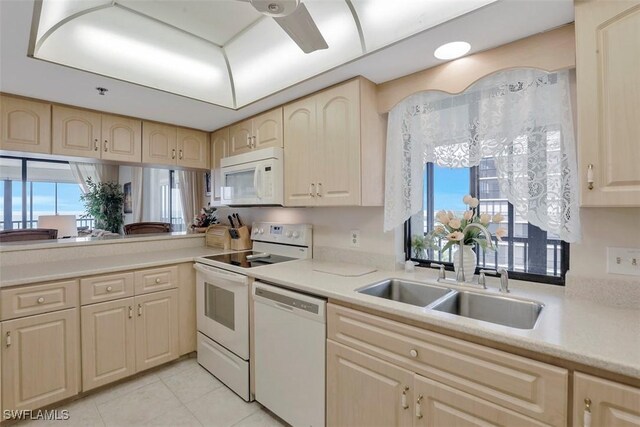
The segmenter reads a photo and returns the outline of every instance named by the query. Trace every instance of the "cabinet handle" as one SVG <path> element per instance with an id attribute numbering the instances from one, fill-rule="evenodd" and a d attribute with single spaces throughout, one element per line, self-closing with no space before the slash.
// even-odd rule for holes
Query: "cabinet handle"
<path id="1" fill-rule="evenodd" d="M 322 183 L 320 182 L 318 182 L 317 187 L 317 191 L 316 193 L 317 197 L 322 197 Z"/>
<path id="2" fill-rule="evenodd" d="M 142 316 L 142 305 L 140 304 L 138 304 L 138 308 L 137 313 L 138 311 L 138 316 Z"/>
<path id="3" fill-rule="evenodd" d="M 418 351 L 414 349 L 411 349 L 409 353 L 410 353 L 410 356 L 414 358 L 418 357 Z"/>
<path id="4" fill-rule="evenodd" d="M 94 151 L 98 151 L 99 150 L 98 143 L 98 139 L 95 139 L 94 142 Z"/>
<path id="5" fill-rule="evenodd" d="M 403 390 L 401 398 L 401 402 L 402 408 L 406 410 L 407 408 L 408 410 L 409 406 L 407 403 L 407 392 L 409 391 L 409 387 L 407 386 L 405 386 Z"/>
<path id="6" fill-rule="evenodd" d="M 128 308 L 128 317 L 131 318 L 133 317 L 133 308 L 134 307 L 130 306 Z"/>
<path id="7" fill-rule="evenodd" d="M 589 164 L 587 168 L 587 178 L 588 188 L 589 190 L 593 190 L 594 186 L 594 166 L 593 164 Z"/>
<path id="8" fill-rule="evenodd" d="M 11 333 L 9 330 L 6 334 L 6 347 L 10 347 L 11 345 Z"/>
<path id="9" fill-rule="evenodd" d="M 584 410 L 583 425 L 585 427 L 591 427 L 591 401 L 588 397 L 584 399 L 585 406 Z"/>
<path id="10" fill-rule="evenodd" d="M 37 303 L 39 304 L 43 304 L 45 301 L 44 297 L 40 297 L 37 299 Z"/>
<path id="11" fill-rule="evenodd" d="M 311 182 L 309 190 L 309 194 L 311 197 L 315 197 L 315 184 Z"/>
<path id="12" fill-rule="evenodd" d="M 112 286 L 108 286 L 106 289 L 106 290 L 108 293 L 112 292 L 113 289 Z"/>
<path id="13" fill-rule="evenodd" d="M 155 281 L 156 284 L 158 284 L 162 281 L 161 280 L 160 278 L 156 278 Z"/>
<path id="14" fill-rule="evenodd" d="M 176 149 L 172 149 L 172 159 L 175 159 L 176 157 Z"/>
<path id="15" fill-rule="evenodd" d="M 252 137 L 253 143 L 253 148 L 256 148 L 257 144 L 256 143 L 256 136 L 254 136 Z"/>
<path id="16" fill-rule="evenodd" d="M 108 150 L 108 140 L 105 140 L 104 143 L 104 152 L 107 152 Z"/>
<path id="17" fill-rule="evenodd" d="M 419 396 L 416 402 L 415 414 L 418 419 L 424 418 L 423 417 L 421 409 L 421 402 L 423 398 L 423 395 L 419 395 Z"/>
<path id="18" fill-rule="evenodd" d="M 247 138 L 247 147 L 250 148 L 251 148 L 251 136 L 248 135 Z"/>
<path id="19" fill-rule="evenodd" d="M 179 150 L 179 159 L 183 159 L 183 150 Z"/>

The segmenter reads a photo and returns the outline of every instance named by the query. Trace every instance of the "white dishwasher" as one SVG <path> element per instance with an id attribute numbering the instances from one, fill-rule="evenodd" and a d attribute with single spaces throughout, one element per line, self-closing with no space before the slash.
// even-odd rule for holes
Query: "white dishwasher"
<path id="1" fill-rule="evenodd" d="M 255 342 L 255 399 L 285 421 L 294 426 L 304 426 L 323 427 L 325 423 L 325 364 L 326 332 L 326 300 L 291 291 L 256 281 L 253 285 Z"/>

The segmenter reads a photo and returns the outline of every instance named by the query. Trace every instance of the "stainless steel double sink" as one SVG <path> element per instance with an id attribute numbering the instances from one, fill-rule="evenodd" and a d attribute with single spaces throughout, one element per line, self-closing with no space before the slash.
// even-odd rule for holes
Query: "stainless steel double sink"
<path id="1" fill-rule="evenodd" d="M 483 321 L 520 329 L 532 329 L 536 323 L 544 305 L 535 301 L 523 300 L 500 295 L 492 295 L 466 290 L 457 290 L 441 286 L 408 281 L 397 279 L 389 279 L 360 289 L 356 292 L 403 303 Z"/>

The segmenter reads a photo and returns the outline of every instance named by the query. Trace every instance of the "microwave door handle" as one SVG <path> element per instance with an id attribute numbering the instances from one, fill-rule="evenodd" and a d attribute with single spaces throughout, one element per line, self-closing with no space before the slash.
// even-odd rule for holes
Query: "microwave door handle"
<path id="1" fill-rule="evenodd" d="M 260 199 L 262 198 L 262 194 L 261 190 L 262 186 L 262 168 L 261 166 L 257 166 L 254 175 L 254 187 L 256 194 L 257 198 Z M 258 176 L 260 173 L 260 177 Z"/>

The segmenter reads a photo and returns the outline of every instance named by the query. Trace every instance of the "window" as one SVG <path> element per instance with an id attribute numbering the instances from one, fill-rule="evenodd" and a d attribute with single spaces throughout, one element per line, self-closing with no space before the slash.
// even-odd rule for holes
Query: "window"
<path id="1" fill-rule="evenodd" d="M 154 221 L 170 223 L 174 232 L 186 230 L 186 225 L 183 217 L 180 188 L 179 185 L 179 175 L 174 170 L 170 170 L 150 168 L 145 168 L 143 182 L 145 183 L 143 191 L 144 204 L 145 208 L 143 213 L 145 221 Z M 148 205 L 149 209 L 145 209 Z"/>
<path id="2" fill-rule="evenodd" d="M 452 249 L 443 252 L 429 249 L 417 254 L 410 245 L 412 235 L 425 235 L 435 227 L 435 213 L 441 210 L 451 210 L 460 218 L 466 207 L 461 200 L 465 194 L 471 194 L 481 200 L 477 212 L 491 214 L 502 213 L 506 219 L 501 226 L 508 228 L 508 234 L 497 246 L 497 251 L 484 251 L 480 248 L 475 248 L 479 268 L 496 269 L 505 267 L 513 278 L 557 284 L 563 284 L 565 273 L 568 267 L 568 244 L 561 241 L 556 235 L 550 234 L 529 223 L 516 213 L 499 188 L 495 164 L 492 158 L 484 158 L 477 167 L 465 168 L 447 168 L 428 163 L 425 169 L 425 191 L 422 211 L 407 222 L 407 251 L 413 260 L 425 264 L 432 262 L 442 263 L 452 268 Z M 494 232 L 498 225 L 490 224 L 489 231 Z M 447 243 L 444 239 L 438 244 L 442 247 Z"/>
<path id="3" fill-rule="evenodd" d="M 2 188 L 0 192 L 0 229 L 37 228 L 38 216 L 58 214 L 76 215 L 77 227 L 93 227 L 93 218 L 80 218 L 84 213 L 84 206 L 80 199 L 82 192 L 72 173 L 68 162 L 60 161 L 50 161 L 1 156 L 0 161 L 0 178 L 2 182 Z"/>

